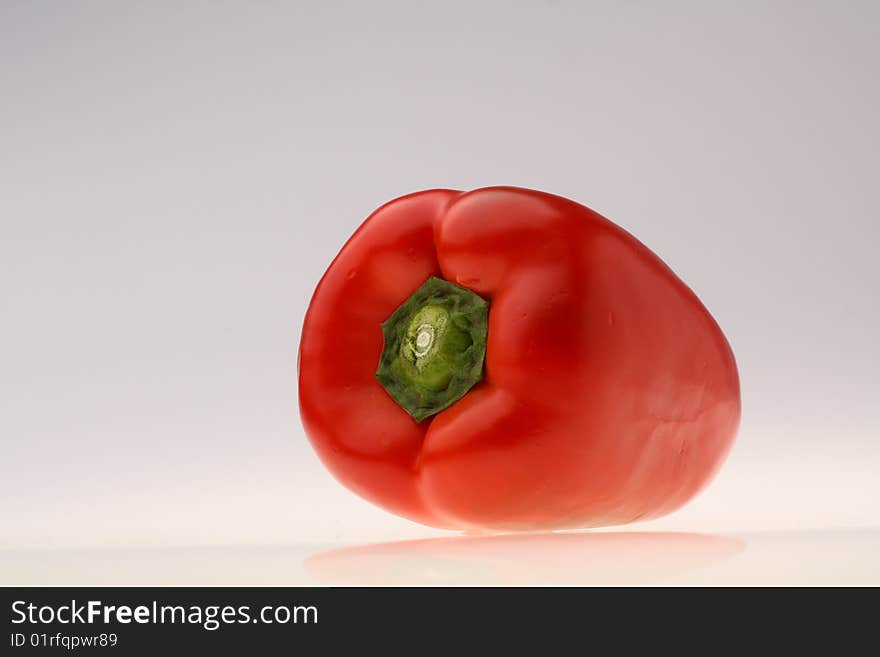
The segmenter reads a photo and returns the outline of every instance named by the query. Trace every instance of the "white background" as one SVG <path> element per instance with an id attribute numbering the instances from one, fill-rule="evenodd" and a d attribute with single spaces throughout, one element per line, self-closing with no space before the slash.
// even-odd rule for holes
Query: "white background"
<path id="1" fill-rule="evenodd" d="M 540 563 L 569 562 L 570 581 L 880 583 L 880 412 L 877 249 L 880 158 L 880 3 L 866 2 L 274 2 L 3 2 L 0 6 L 0 550 L 0 583 L 319 583 L 352 581 L 366 562 L 383 582 L 558 582 Z M 656 534 L 602 538 L 508 537 L 506 547 L 471 538 L 397 544 L 398 540 L 451 536 L 398 519 L 358 499 L 334 481 L 313 455 L 296 416 L 296 355 L 301 324 L 313 287 L 343 242 L 375 206 L 404 193 L 432 187 L 473 188 L 494 184 L 530 186 L 576 199 L 618 222 L 659 254 L 698 294 L 725 330 L 740 364 L 744 416 L 738 443 L 713 486 L 679 513 L 626 530 L 683 532 L 670 539 Z M 645 554 L 659 570 L 637 576 L 620 553 Z M 739 537 L 736 549 L 691 534 L 696 532 Z M 327 556 L 329 548 L 376 545 Z M 507 553 L 505 569 L 492 559 Z"/>

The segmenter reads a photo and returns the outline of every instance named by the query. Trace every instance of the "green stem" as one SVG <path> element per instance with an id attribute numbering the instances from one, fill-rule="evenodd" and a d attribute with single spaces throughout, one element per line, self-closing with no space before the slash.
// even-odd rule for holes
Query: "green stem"
<path id="1" fill-rule="evenodd" d="M 482 378 L 488 327 L 488 302 L 472 292 L 439 278 L 431 277 L 408 298 L 382 325 L 385 342 L 376 377 L 398 404 L 418 422 L 446 408 L 461 398 Z"/>

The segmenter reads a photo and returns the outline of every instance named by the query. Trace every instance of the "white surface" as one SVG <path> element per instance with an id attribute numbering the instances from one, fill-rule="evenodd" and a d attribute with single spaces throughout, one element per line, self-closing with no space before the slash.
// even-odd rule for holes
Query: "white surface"
<path id="1" fill-rule="evenodd" d="M 843 530 L 839 531 L 763 532 L 724 536 L 705 534 L 649 532 L 609 532 L 438 538 L 344 546 L 317 543 L 258 547 L 230 547 L 151 549 L 33 550 L 0 552 L 0 577 L 5 585 L 340 585 L 373 586 L 444 585 L 508 586 L 630 585 L 701 586 L 880 585 L 880 530 Z"/>
<path id="2" fill-rule="evenodd" d="M 678 514 L 631 529 L 742 536 L 746 552 L 685 572 L 645 574 L 645 581 L 877 582 L 880 481 L 880 427 L 877 176 L 880 166 L 880 7 L 879 3 L 679 2 L 382 3 L 227 3 L 3 2 L 0 10 L 0 584 L 139 581 L 318 582 L 303 562 L 324 549 L 445 536 L 374 509 L 333 482 L 308 446 L 297 419 L 295 369 L 298 334 L 311 290 L 340 246 L 367 214 L 386 200 L 417 189 L 515 184 L 567 195 L 609 216 L 651 247 L 697 292 L 730 338 L 741 372 L 744 414 L 740 436 L 729 461 L 709 490 Z M 557 559 L 593 561 L 591 538 L 560 556 L 556 539 L 511 548 L 522 575 L 546 573 L 534 564 Z M 476 566 L 437 574 L 455 581 L 491 579 L 494 566 L 476 554 Z M 402 557 L 414 583 L 437 572 L 437 562 Z M 678 548 L 647 542 L 637 549 L 672 559 Z M 626 576 L 606 553 L 609 572 Z"/>

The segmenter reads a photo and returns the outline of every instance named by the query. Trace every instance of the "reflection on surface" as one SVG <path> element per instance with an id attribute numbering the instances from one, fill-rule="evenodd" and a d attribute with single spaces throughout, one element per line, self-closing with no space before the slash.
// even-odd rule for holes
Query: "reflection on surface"
<path id="1" fill-rule="evenodd" d="M 63 549 L 0 549 L 0 586 L 230 585 L 245 586 L 298 586 L 318 584 L 477 584 L 574 585 L 581 584 L 803 586 L 880 586 L 880 527 L 863 527 L 753 532 L 731 538 L 701 534 L 629 532 L 518 535 L 424 539 L 340 549 L 340 542 L 226 546 L 122 547 Z"/>
<path id="2" fill-rule="evenodd" d="M 587 585 L 651 583 L 725 559 L 743 551 L 746 543 L 740 539 L 706 534 L 638 532 L 591 532 L 587 533 L 552 533 L 440 538 L 365 545 L 322 552 L 309 557 L 305 563 L 306 569 L 322 583 L 345 585 Z"/>

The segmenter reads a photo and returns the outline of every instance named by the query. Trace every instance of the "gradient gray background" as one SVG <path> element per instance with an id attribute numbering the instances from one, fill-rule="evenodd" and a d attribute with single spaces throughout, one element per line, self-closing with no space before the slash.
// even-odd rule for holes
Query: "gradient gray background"
<path id="1" fill-rule="evenodd" d="M 880 159 L 880 2 L 273 2 L 4 2 L 0 3 L 0 474 L 0 546 L 15 548 L 276 544 L 384 539 L 438 534 L 370 506 L 337 484 L 315 458 L 297 418 L 295 366 L 300 327 L 313 287 L 343 242 L 374 208 L 393 197 L 424 188 L 523 185 L 569 196 L 610 217 L 652 248 L 695 290 L 723 327 L 738 358 L 745 411 L 739 441 L 716 482 L 685 510 L 641 528 L 725 531 L 880 527 L 877 244 Z"/>

